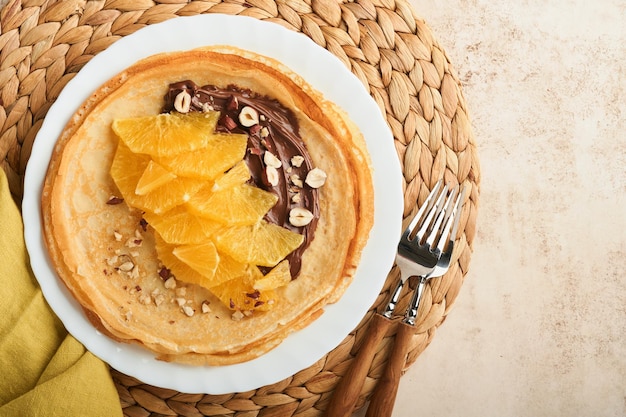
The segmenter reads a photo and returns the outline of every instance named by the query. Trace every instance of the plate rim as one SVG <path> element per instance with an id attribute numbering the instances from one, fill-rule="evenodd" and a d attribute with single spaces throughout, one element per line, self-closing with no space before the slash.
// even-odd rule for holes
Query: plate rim
<path id="1" fill-rule="evenodd" d="M 224 394 L 251 390 L 280 381 L 310 366 L 333 350 L 359 323 L 377 297 L 393 264 L 396 242 L 401 230 L 403 203 L 400 162 L 393 146 L 393 136 L 379 108 L 356 76 L 336 57 L 302 33 L 291 31 L 277 24 L 250 17 L 219 14 L 205 14 L 176 18 L 150 25 L 120 39 L 91 59 L 68 83 L 50 108 L 34 141 L 31 155 L 25 171 L 23 208 L 25 242 L 32 260 L 31 267 L 47 301 L 71 334 L 91 352 L 117 370 L 152 385 L 188 393 Z M 52 132 L 60 132 L 79 106 L 103 83 L 139 59 L 163 52 L 186 50 L 212 45 L 226 45 L 240 47 L 241 34 L 227 28 L 240 28 L 258 36 L 246 37 L 243 48 L 274 58 L 299 75 L 327 98 L 343 108 L 360 128 L 364 125 L 375 129 L 363 133 L 373 164 L 375 211 L 374 231 L 381 227 L 380 219 L 387 220 L 385 239 L 389 239 L 389 246 L 385 247 L 369 238 L 353 281 L 339 301 L 325 307 L 323 315 L 305 328 L 290 335 L 276 348 L 256 359 L 238 364 L 221 366 L 193 366 L 157 361 L 151 352 L 138 346 L 113 341 L 99 332 L 88 322 L 80 306 L 69 293 L 52 268 L 45 250 L 41 226 L 41 191 L 47 165 L 58 137 L 45 137 Z M 362 274 L 372 273 L 364 268 L 371 268 L 381 274 L 374 282 L 377 291 L 359 295 L 358 314 L 346 317 L 342 323 L 328 319 L 355 307 L 353 299 L 345 296 L 355 291 L 355 283 Z M 331 70 L 317 78 L 309 76 L 306 62 L 293 62 L 267 40 L 280 40 L 282 47 L 297 47 L 315 58 L 314 64 Z M 332 326 L 331 343 L 320 343 L 319 339 L 311 338 L 305 346 L 294 342 L 294 336 L 329 332 L 326 326 Z M 181 27 L 194 35 L 200 34 L 182 48 L 176 39 L 161 36 Z M 336 97 L 338 90 L 350 92 L 363 101 L 350 102 Z M 297 355 L 282 352 L 293 345 L 303 348 Z M 239 378 L 253 367 L 258 378 Z M 153 372 L 161 372 L 164 366 L 169 370 L 165 381 Z M 64 111 L 58 110 L 67 102 L 79 104 Z M 82 318 L 72 317 L 68 311 L 79 309 Z M 91 335 L 84 334 L 85 320 L 91 328 Z M 283 363 L 279 370 L 271 363 L 277 359 Z M 35 164 L 36 158 L 44 158 L 45 164 Z M 340 89 L 336 84 L 338 74 L 342 76 Z M 371 144 L 367 139 L 375 135 L 377 141 Z M 110 63 L 110 57 L 125 57 Z M 221 34 L 213 33 L 220 28 L 226 28 Z M 205 32 L 198 30 L 207 26 L 212 29 Z M 214 376 L 220 381 L 216 384 L 211 381 Z M 98 71 L 105 63 L 106 71 Z M 53 118 L 65 113 L 65 118 Z M 125 355 L 139 360 L 128 360 Z M 375 254 L 376 262 L 370 262 Z"/>

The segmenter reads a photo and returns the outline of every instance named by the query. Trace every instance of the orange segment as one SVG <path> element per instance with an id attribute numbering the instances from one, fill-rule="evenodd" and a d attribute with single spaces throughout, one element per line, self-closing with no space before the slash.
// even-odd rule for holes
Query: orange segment
<path id="1" fill-rule="evenodd" d="M 183 245 L 175 247 L 172 252 L 174 256 L 205 277 L 209 280 L 213 279 L 215 275 L 219 261 L 219 256 L 214 244 L 209 241 L 198 245 Z"/>
<path id="2" fill-rule="evenodd" d="M 155 213 L 163 213 L 189 200 L 205 183 L 199 180 L 184 178 L 176 178 L 164 185 L 153 190 L 145 195 L 139 195 L 135 193 L 139 180 L 150 162 L 150 157 L 146 155 L 133 153 L 127 146 L 120 142 L 113 160 L 110 172 L 113 179 L 128 205 L 146 211 L 151 211 Z"/>
<path id="3" fill-rule="evenodd" d="M 250 176 L 250 172 L 246 162 L 242 160 L 221 176 L 216 179 L 211 189 L 214 192 L 219 191 L 243 184 L 249 180 Z"/>
<path id="4" fill-rule="evenodd" d="M 237 278 L 250 275 L 250 266 L 237 262 L 230 257 L 217 251 L 216 253 L 219 260 L 216 266 L 214 274 L 210 278 L 192 267 L 187 263 L 179 258 L 175 253 L 177 249 L 183 247 L 170 244 L 164 241 L 158 233 L 155 233 L 155 239 L 157 255 L 165 267 L 167 267 L 178 280 L 185 282 L 199 285 L 212 291 L 212 288 L 224 282 Z M 189 256 L 184 253 L 184 248 L 182 257 Z M 205 268 L 200 265 L 199 269 Z M 193 251 L 189 248 L 188 252 Z M 188 259 L 191 264 L 192 260 Z"/>
<path id="5" fill-rule="evenodd" d="M 229 255 L 239 262 L 262 266 L 275 266 L 290 253 L 303 243 L 303 236 L 284 228 L 262 220 L 254 225 L 233 227 L 224 229 L 215 236 L 215 243 L 219 250 Z"/>
<path id="6" fill-rule="evenodd" d="M 167 170 L 157 163 L 151 160 L 138 181 L 135 191 L 136 195 L 144 195 L 176 178 L 176 175 Z"/>
<path id="7" fill-rule="evenodd" d="M 254 288 L 261 291 L 276 289 L 290 283 L 292 278 L 291 276 L 289 262 L 288 260 L 283 260 L 264 276 L 256 280 L 253 285 Z"/>
<path id="8" fill-rule="evenodd" d="M 133 152 L 162 157 L 193 151 L 205 147 L 208 138 L 213 134 L 219 116 L 219 112 L 195 113 L 186 114 L 174 113 L 126 119 L 115 119 L 112 125 L 113 130 L 118 136 Z"/>
<path id="9" fill-rule="evenodd" d="M 225 134 L 217 133 L 209 136 L 207 141 L 201 148 L 197 148 L 193 151 L 188 151 L 174 155 L 156 157 L 159 162 L 178 176 L 185 176 L 193 178 L 210 179 L 214 179 L 240 161 L 244 158 L 247 144 L 247 135 L 241 134 Z"/>
<path id="10" fill-rule="evenodd" d="M 254 267 L 253 271 L 251 275 L 243 276 L 230 280 L 212 288 L 211 291 L 228 307 L 232 310 L 251 310 L 266 311 L 272 308 L 275 304 L 277 300 L 274 291 L 270 290 L 266 291 L 261 291 L 254 289 L 253 285 L 255 281 L 255 277 L 262 276 L 258 268 Z"/>
<path id="11" fill-rule="evenodd" d="M 173 254 L 173 252 L 176 246 L 166 243 L 156 232 L 155 235 L 156 251 L 158 257 L 166 268 L 167 267 L 178 280 L 185 282 L 199 285 L 203 287 L 208 288 L 216 284 L 213 280 L 201 274 L 186 264 Z"/>
<path id="12" fill-rule="evenodd" d="M 250 225 L 256 223 L 276 204 L 278 197 L 271 193 L 247 184 L 237 186 L 214 192 L 210 191 L 212 187 L 205 187 L 193 196 L 187 204 L 191 211 L 200 216 L 209 218 L 222 223 L 235 226 L 246 225 Z"/>
<path id="13" fill-rule="evenodd" d="M 182 205 L 160 215 L 149 212 L 145 212 L 143 217 L 153 229 L 154 228 L 165 241 L 172 244 L 198 244 L 207 241 L 209 237 L 215 234 L 223 226 L 217 222 L 204 218 L 198 217 L 188 212 Z"/>

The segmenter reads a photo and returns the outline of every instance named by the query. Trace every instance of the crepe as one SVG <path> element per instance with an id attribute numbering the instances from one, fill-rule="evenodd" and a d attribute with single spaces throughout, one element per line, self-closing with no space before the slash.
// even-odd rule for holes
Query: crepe
<path id="1" fill-rule="evenodd" d="M 338 300 L 352 280 L 373 223 L 373 191 L 370 161 L 362 134 L 338 107 L 325 99 L 299 76 L 272 59 L 247 51 L 223 46 L 156 55 L 138 62 L 113 78 L 96 90 L 74 115 L 57 141 L 46 176 L 42 196 L 44 235 L 51 261 L 58 275 L 98 329 L 118 341 L 137 343 L 154 352 L 159 359 L 193 364 L 224 365 L 250 360 L 277 346 L 289 333 L 305 327 L 321 314 L 325 305 Z M 115 119 L 155 115 L 161 111 L 168 85 L 188 78 L 199 85 L 236 86 L 275 98 L 296 115 L 302 136 L 314 165 L 326 171 L 327 181 L 319 190 L 320 215 L 314 238 L 302 256 L 302 267 L 297 278 L 278 290 L 280 301 L 271 310 L 233 318 L 233 312 L 206 289 L 196 285 L 179 282 L 176 288 L 167 288 L 159 273 L 160 261 L 156 256 L 154 231 L 141 225 L 141 212 L 124 204 L 106 204 L 119 193 L 109 173 L 118 142 L 110 126 Z M 124 274 L 119 271 L 124 260 L 131 262 L 133 269 Z M 195 313 L 191 316 L 184 314 L 183 306 L 190 306 Z M 203 302 L 210 308 L 201 310 Z"/>

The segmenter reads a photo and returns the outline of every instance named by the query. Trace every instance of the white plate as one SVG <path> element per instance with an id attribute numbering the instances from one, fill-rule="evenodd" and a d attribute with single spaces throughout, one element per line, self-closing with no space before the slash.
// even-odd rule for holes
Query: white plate
<path id="1" fill-rule="evenodd" d="M 358 80 L 337 58 L 302 34 L 290 31 L 278 25 L 251 18 L 226 15 L 200 15 L 174 19 L 147 27 L 121 39 L 91 60 L 67 85 L 49 111 L 37 136 L 26 171 L 23 210 L 26 242 L 33 270 L 42 288 L 45 298 L 71 334 L 85 345 L 87 349 L 119 371 L 152 385 L 189 393 L 220 394 L 245 391 L 280 381 L 311 365 L 337 346 L 360 321 L 375 300 L 392 265 L 401 227 L 402 207 L 401 172 L 390 131 L 379 109 Z M 55 143 L 66 123 L 84 100 L 99 86 L 138 60 L 162 52 L 186 50 L 209 45 L 230 45 L 249 50 L 277 59 L 299 74 L 328 98 L 344 109 L 364 133 L 374 168 L 375 216 L 374 226 L 353 283 L 337 304 L 329 305 L 321 317 L 306 328 L 291 335 L 278 347 L 257 359 L 240 364 L 216 367 L 179 365 L 156 360 L 152 353 L 137 346 L 116 342 L 96 331 L 56 275 L 50 264 L 42 237 L 40 196 L 46 171 Z"/>

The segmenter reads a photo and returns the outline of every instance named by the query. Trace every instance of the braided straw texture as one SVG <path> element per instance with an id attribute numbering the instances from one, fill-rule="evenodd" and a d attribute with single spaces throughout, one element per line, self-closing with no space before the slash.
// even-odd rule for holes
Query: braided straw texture
<path id="1" fill-rule="evenodd" d="M 418 18 L 406 0 L 233 0 L 185 1 L 120 0 L 90 1 L 10 0 L 0 12 L 0 162 L 9 179 L 11 190 L 16 200 L 21 201 L 24 171 L 36 135 L 49 108 L 66 84 L 87 61 L 117 40 L 147 25 L 179 16 L 213 13 L 244 15 L 274 22 L 295 31 L 302 32 L 335 55 L 361 80 L 384 114 L 394 135 L 394 143 L 403 171 L 404 219 L 413 214 L 439 177 L 466 187 L 466 199 L 461 218 L 460 233 L 449 272 L 441 279 L 430 280 L 423 297 L 406 367 L 410 366 L 431 341 L 437 328 L 444 320 L 458 294 L 468 270 L 475 231 L 480 177 L 480 168 L 465 101 L 460 84 L 445 52 L 438 44 L 424 21 Z M 186 394 L 147 385 L 111 369 L 125 415 L 130 416 L 160 415 L 263 417 L 276 416 L 322 416 L 337 383 L 350 365 L 366 332 L 370 316 L 386 302 L 390 286 L 399 278 L 399 271 L 394 266 L 380 295 L 360 324 L 340 345 L 312 366 L 278 383 L 247 392 L 224 395 Z M 393 330 L 380 345 L 357 405 L 364 406 L 385 365 L 393 339 Z M 398 307 L 401 312 L 409 301 L 406 293 Z"/>

